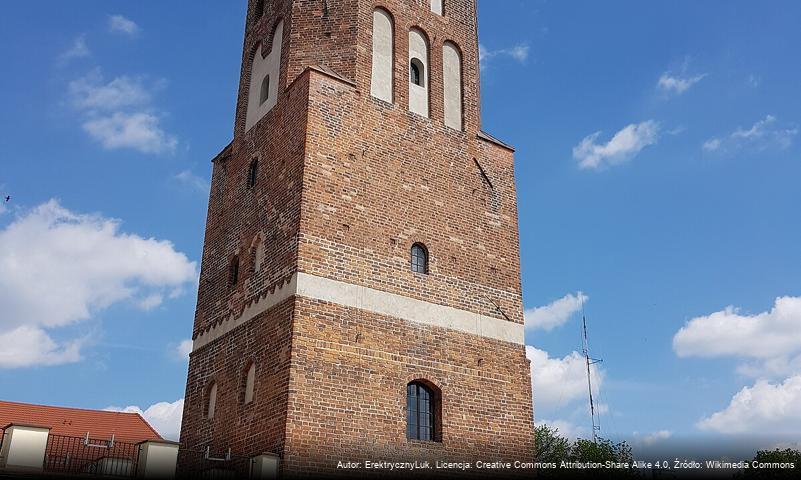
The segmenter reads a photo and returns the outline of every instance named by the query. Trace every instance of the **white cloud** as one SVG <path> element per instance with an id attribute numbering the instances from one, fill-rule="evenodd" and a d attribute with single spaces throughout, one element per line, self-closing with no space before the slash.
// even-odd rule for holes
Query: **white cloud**
<path id="1" fill-rule="evenodd" d="M 666 93 L 672 93 L 678 95 L 682 94 L 706 77 L 706 74 L 699 75 L 692 77 L 684 78 L 665 72 L 660 77 L 657 83 L 657 88 Z"/>
<path id="2" fill-rule="evenodd" d="M 801 297 L 781 297 L 776 299 L 773 308 L 769 311 L 752 315 L 741 314 L 739 310 L 731 306 L 721 311 L 692 319 L 676 333 L 673 339 L 673 349 L 679 357 L 708 357 L 731 356 L 765 359 L 775 358 L 801 351 Z"/>
<path id="3" fill-rule="evenodd" d="M 130 113 L 116 112 L 111 115 L 90 119 L 83 123 L 82 127 L 90 136 L 101 143 L 104 148 L 111 150 L 125 148 L 135 149 L 143 153 L 150 153 L 154 154 L 174 152 L 177 145 L 177 139 L 164 131 L 161 127 L 159 118 L 153 114 L 142 112 Z"/>
<path id="4" fill-rule="evenodd" d="M 646 147 L 658 143 L 660 128 L 658 123 L 652 120 L 648 120 L 637 124 L 630 124 L 615 134 L 611 140 L 605 144 L 595 143 L 602 132 L 597 132 L 584 138 L 573 150 L 573 156 L 579 163 L 579 167 L 583 169 L 600 169 L 605 167 L 619 164 L 630 160 Z"/>
<path id="5" fill-rule="evenodd" d="M 51 365 L 78 360 L 80 342 L 74 341 L 59 345 L 48 336 L 47 330 L 73 324 L 90 319 L 94 313 L 117 303 L 171 291 L 196 279 L 196 264 L 175 249 L 170 242 L 119 232 L 119 222 L 96 215 L 76 214 L 62 207 L 52 199 L 17 218 L 0 232 L 0 316 L 0 335 L 15 341 L 2 344 L 14 347 L 0 367 L 14 367 L 38 364 Z M 22 348 L 35 343 L 38 347 Z"/>
<path id="6" fill-rule="evenodd" d="M 545 306 L 529 309 L 525 311 L 525 323 L 526 329 L 535 330 L 539 329 L 549 331 L 565 323 L 577 312 L 581 310 L 583 304 L 587 302 L 589 298 L 581 292 L 574 294 L 569 294 Z"/>
<path id="7" fill-rule="evenodd" d="M 163 295 L 160 293 L 152 293 L 137 301 L 136 302 L 137 307 L 144 311 L 149 311 L 159 306 L 163 303 Z"/>
<path id="8" fill-rule="evenodd" d="M 530 48 L 528 44 L 520 44 L 510 48 L 490 50 L 483 45 L 479 45 L 480 67 L 482 69 L 486 68 L 491 60 L 500 57 L 505 57 L 510 58 L 522 64 L 526 62 L 529 56 Z"/>
<path id="9" fill-rule="evenodd" d="M 751 360 L 738 366 L 737 371 L 742 375 L 758 378 L 765 377 L 776 378 L 801 372 L 801 297 L 782 297 L 776 299 L 774 305 L 770 311 L 753 314 L 744 314 L 738 309 L 732 306 L 712 314 L 691 319 L 673 337 L 673 348 L 678 357 L 733 357 Z"/>
<path id="10" fill-rule="evenodd" d="M 72 60 L 91 56 L 91 52 L 87 44 L 85 34 L 82 34 L 74 39 L 69 49 L 62 53 L 59 57 L 59 62 L 63 64 L 67 63 Z"/>
<path id="11" fill-rule="evenodd" d="M 108 28 L 110 32 L 117 33 L 122 33 L 131 36 L 135 36 L 140 32 L 140 28 L 136 23 L 122 15 L 110 15 L 108 22 Z"/>
<path id="12" fill-rule="evenodd" d="M 179 182 L 199 192 L 208 193 L 210 186 L 209 181 L 201 177 L 194 174 L 194 173 L 187 169 L 175 175 L 175 179 Z"/>
<path id="13" fill-rule="evenodd" d="M 188 360 L 191 353 L 193 349 L 193 342 L 191 339 L 187 339 L 180 342 L 176 349 L 176 353 L 178 357 L 183 360 Z"/>
<path id="14" fill-rule="evenodd" d="M 706 141 L 705 141 L 702 147 L 705 151 L 710 152 L 717 151 L 721 146 L 721 140 L 718 138 L 714 138 L 714 137 L 710 139 Z"/>
<path id="15" fill-rule="evenodd" d="M 649 446 L 661 441 L 671 438 L 673 432 L 666 430 L 662 430 L 657 432 L 652 433 L 643 437 L 642 442 L 644 445 Z"/>
<path id="16" fill-rule="evenodd" d="M 177 441 L 179 437 L 180 433 L 184 403 L 184 398 L 171 403 L 167 402 L 160 402 L 150 406 L 144 412 L 139 406 L 128 406 L 123 408 L 111 406 L 103 410 L 110 411 L 132 413 L 138 413 L 163 437 L 167 439 Z"/>
<path id="17" fill-rule="evenodd" d="M 587 392 L 587 373 L 585 359 L 577 352 L 573 352 L 562 359 L 556 358 L 550 358 L 548 353 L 531 346 L 526 346 L 527 357 L 531 362 L 531 374 L 535 411 L 550 416 L 557 410 L 565 407 L 578 400 L 586 400 Z M 602 386 L 606 373 L 596 365 L 592 365 L 593 386 L 598 389 Z"/>
<path id="18" fill-rule="evenodd" d="M 729 434 L 797 434 L 801 429 L 801 374 L 787 379 L 782 383 L 776 384 L 761 380 L 751 387 L 745 387 L 733 397 L 728 407 L 698 422 L 698 428 Z"/>
<path id="19" fill-rule="evenodd" d="M 546 419 L 535 421 L 537 426 L 545 425 L 558 430 L 559 435 L 572 441 L 581 438 L 589 438 L 589 429 L 583 426 L 579 426 L 570 421 L 561 419 L 554 419 L 552 420 Z"/>
<path id="20" fill-rule="evenodd" d="M 99 68 L 87 75 L 70 82 L 68 89 L 71 104 L 84 115 L 85 119 L 82 124 L 83 130 L 107 149 L 132 149 L 148 154 L 173 153 L 178 143 L 175 136 L 168 133 L 162 128 L 160 116 L 154 113 L 151 104 L 154 92 L 163 88 L 167 81 L 157 80 L 146 86 L 144 77 L 119 76 L 106 83 Z"/>
<path id="21" fill-rule="evenodd" d="M 777 126 L 777 117 L 768 114 L 764 119 L 758 121 L 748 129 L 738 127 L 735 131 L 723 138 L 715 137 L 709 139 L 701 146 L 705 151 L 710 152 L 720 151 L 731 152 L 747 148 L 759 151 L 770 149 L 785 150 L 791 146 L 799 131 L 797 127 Z"/>
<path id="22" fill-rule="evenodd" d="M 80 352 L 82 340 L 75 340 L 59 346 L 43 329 L 33 326 L 23 325 L 11 330 L 0 334 L 0 345 L 4 345 L 0 353 L 0 368 L 21 368 L 33 366 L 50 366 L 77 362 L 81 359 Z"/>
<path id="23" fill-rule="evenodd" d="M 72 81 L 69 85 L 69 92 L 73 105 L 77 108 L 83 110 L 116 110 L 124 107 L 144 105 L 151 101 L 152 93 L 145 87 L 143 78 L 133 78 L 126 76 L 117 77 L 106 83 L 100 70 L 96 69 L 87 75 Z M 163 82 L 159 82 L 153 89 L 160 88 Z"/>

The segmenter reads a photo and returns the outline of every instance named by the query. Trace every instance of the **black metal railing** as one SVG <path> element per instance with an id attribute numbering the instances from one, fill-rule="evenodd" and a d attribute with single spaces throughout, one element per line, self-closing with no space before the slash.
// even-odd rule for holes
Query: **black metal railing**
<path id="1" fill-rule="evenodd" d="M 6 440 L 6 434 L 5 430 L 0 429 L 0 467 L 3 467 L 5 464 L 4 453 L 2 448 L 4 443 Z"/>
<path id="2" fill-rule="evenodd" d="M 44 471 L 48 473 L 55 473 L 89 475 L 113 477 L 135 477 L 139 455 L 139 445 L 112 440 L 101 440 L 88 437 L 75 437 L 55 435 L 50 434 L 45 454 Z"/>
<path id="3" fill-rule="evenodd" d="M 215 452 L 208 448 L 204 450 L 179 450 L 178 457 L 178 477 L 207 480 L 244 480 L 250 478 L 251 466 L 251 458 L 232 454 L 230 450 L 223 452 Z"/>

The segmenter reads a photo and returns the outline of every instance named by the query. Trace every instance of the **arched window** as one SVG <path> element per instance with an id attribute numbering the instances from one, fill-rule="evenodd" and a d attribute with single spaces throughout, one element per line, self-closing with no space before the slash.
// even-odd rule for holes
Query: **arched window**
<path id="1" fill-rule="evenodd" d="M 238 284 L 239 276 L 239 256 L 234 256 L 229 266 L 229 286 L 234 287 Z"/>
<path id="2" fill-rule="evenodd" d="M 206 418 L 211 419 L 214 417 L 216 407 L 217 393 L 217 387 L 216 382 L 211 384 L 211 385 L 208 389 L 206 408 Z"/>
<path id="3" fill-rule="evenodd" d="M 424 87 L 424 78 L 423 74 L 424 70 L 424 66 L 420 60 L 416 58 L 413 58 L 410 63 L 410 81 L 415 85 L 422 87 Z"/>
<path id="4" fill-rule="evenodd" d="M 428 252 L 425 246 L 419 243 L 417 243 L 412 246 L 411 253 L 411 268 L 414 273 L 427 274 L 428 272 Z"/>
<path id="5" fill-rule="evenodd" d="M 414 113 L 418 114 L 425 117 L 429 117 L 429 43 L 425 33 L 421 30 L 414 28 L 409 33 L 409 110 Z"/>
<path id="6" fill-rule="evenodd" d="M 258 170 L 258 160 L 254 158 L 251 162 L 248 169 L 247 180 L 247 188 L 250 189 L 254 188 L 257 182 Z"/>
<path id="7" fill-rule="evenodd" d="M 265 103 L 269 99 L 270 81 L 270 75 L 266 75 L 263 80 L 261 85 L 260 94 L 260 100 L 259 104 L 261 105 Z"/>
<path id="8" fill-rule="evenodd" d="M 376 9 L 373 14 L 372 57 L 371 88 L 371 95 L 382 100 L 389 102 L 393 101 L 394 30 L 393 20 L 389 13 L 382 9 Z"/>
<path id="9" fill-rule="evenodd" d="M 248 404 L 252 402 L 254 398 L 255 371 L 255 364 L 251 363 L 246 373 L 244 389 L 244 403 Z"/>
<path id="10" fill-rule="evenodd" d="M 438 390 L 422 382 L 417 381 L 407 384 L 407 438 L 412 440 L 431 441 L 440 441 L 440 395 Z"/>

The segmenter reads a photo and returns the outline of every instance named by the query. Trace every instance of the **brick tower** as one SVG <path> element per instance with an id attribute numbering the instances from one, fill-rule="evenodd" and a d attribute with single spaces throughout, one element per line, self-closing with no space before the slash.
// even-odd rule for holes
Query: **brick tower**
<path id="1" fill-rule="evenodd" d="M 513 149 L 481 131 L 476 0 L 249 0 L 233 141 L 213 161 L 213 172 L 181 437 L 185 449 L 250 456 L 268 453 L 278 455 L 283 476 L 335 470 L 338 461 L 391 460 L 533 460 L 534 439 L 529 367 L 524 345 Z"/>

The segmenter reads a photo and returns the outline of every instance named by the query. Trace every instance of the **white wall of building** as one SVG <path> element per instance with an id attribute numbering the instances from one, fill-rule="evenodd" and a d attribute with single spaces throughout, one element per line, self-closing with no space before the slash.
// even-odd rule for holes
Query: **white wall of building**
<path id="1" fill-rule="evenodd" d="M 256 50 L 251 67 L 251 73 L 246 120 L 246 132 L 254 125 L 269 111 L 276 105 L 279 92 L 278 88 L 280 71 L 283 30 L 283 21 L 276 28 L 273 36 L 271 52 L 266 57 L 262 57 L 262 45 Z M 261 102 L 262 85 L 264 80 L 269 74 L 270 79 L 269 86 L 269 94 L 265 102 Z"/>

